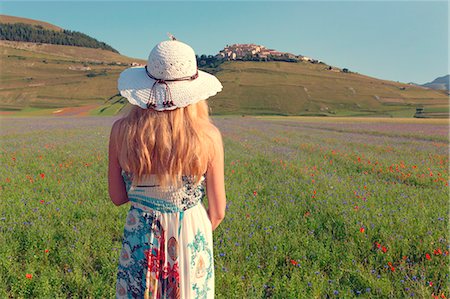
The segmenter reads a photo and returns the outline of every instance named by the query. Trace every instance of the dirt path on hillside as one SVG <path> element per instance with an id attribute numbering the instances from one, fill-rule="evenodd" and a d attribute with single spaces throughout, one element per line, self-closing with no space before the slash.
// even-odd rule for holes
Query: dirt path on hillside
<path id="1" fill-rule="evenodd" d="M 60 109 L 53 112 L 54 117 L 55 116 L 86 116 L 90 113 L 88 112 L 100 106 L 97 104 L 95 105 L 91 105 L 76 107 L 69 107 Z"/>

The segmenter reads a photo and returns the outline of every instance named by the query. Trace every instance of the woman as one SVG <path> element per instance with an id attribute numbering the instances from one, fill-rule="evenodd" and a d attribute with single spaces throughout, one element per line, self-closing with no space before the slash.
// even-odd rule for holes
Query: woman
<path id="1" fill-rule="evenodd" d="M 145 67 L 130 68 L 121 73 L 118 83 L 119 92 L 134 106 L 128 115 L 113 124 L 109 144 L 109 192 L 112 202 L 118 206 L 131 201 L 131 205 L 127 216 L 117 275 L 116 298 L 214 298 L 214 271 L 212 231 L 220 224 L 225 215 L 224 160 L 221 133 L 209 120 L 206 99 L 221 91 L 222 86 L 216 77 L 197 69 L 195 53 L 191 47 L 172 38 L 157 45 L 151 52 Z M 201 202 L 205 185 L 209 209 L 204 208 Z"/>

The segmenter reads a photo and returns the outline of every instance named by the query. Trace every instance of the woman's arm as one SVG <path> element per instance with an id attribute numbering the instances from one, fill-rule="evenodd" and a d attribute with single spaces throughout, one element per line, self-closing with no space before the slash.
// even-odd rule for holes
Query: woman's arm
<path id="1" fill-rule="evenodd" d="M 118 158 L 117 136 L 118 128 L 120 122 L 116 121 L 113 125 L 111 131 L 109 143 L 109 152 L 108 175 L 108 185 L 109 195 L 113 203 L 117 206 L 119 206 L 129 201 L 127 196 L 126 187 L 121 174 L 122 170 L 119 163 Z"/>
<path id="2" fill-rule="evenodd" d="M 212 230 L 215 230 L 217 227 L 225 217 L 226 199 L 224 181 L 224 152 L 222 138 L 219 130 L 214 127 L 213 134 L 213 142 L 214 154 L 208 166 L 206 174 L 206 189 L 208 200 L 208 215 L 212 224 Z"/>

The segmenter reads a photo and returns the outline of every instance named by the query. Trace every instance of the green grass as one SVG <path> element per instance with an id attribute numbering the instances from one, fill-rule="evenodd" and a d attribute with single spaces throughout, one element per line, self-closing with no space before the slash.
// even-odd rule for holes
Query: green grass
<path id="1" fill-rule="evenodd" d="M 90 111 L 89 112 L 90 116 L 91 115 L 112 116 L 117 114 L 124 109 L 127 103 L 127 100 L 121 96 L 117 95 L 111 97 L 107 102 L 97 108 Z"/>
<path id="2" fill-rule="evenodd" d="M 448 206 L 448 134 L 448 127 L 435 121 L 357 120 L 347 119 L 270 117 L 261 119 L 223 116 L 214 119 L 224 135 L 227 202 L 226 218 L 214 233 L 215 286 L 217 298 L 405 298 L 430 298 L 432 293 L 449 295 L 448 274 L 449 259 Z M 0 298 L 29 298 L 113 298 L 115 293 L 115 279 L 124 223 L 129 206 L 115 207 L 109 200 L 107 189 L 107 141 L 112 120 L 108 118 L 50 118 L 3 119 L 1 136 L 0 207 Z"/>

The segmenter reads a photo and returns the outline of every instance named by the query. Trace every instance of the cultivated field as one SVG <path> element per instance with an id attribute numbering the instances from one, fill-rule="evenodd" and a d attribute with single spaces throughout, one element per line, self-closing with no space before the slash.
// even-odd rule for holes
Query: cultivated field
<path id="1" fill-rule="evenodd" d="M 449 263 L 448 156 L 449 142 L 448 121 L 412 119 L 367 119 L 218 117 L 213 120 L 222 131 L 225 145 L 227 204 L 227 217 L 214 233 L 214 254 L 217 298 L 431 298 L 433 294 L 444 298 L 449 296 Z M 61 297 L 84 298 L 112 298 L 115 293 L 115 278 L 124 224 L 128 206 L 116 207 L 110 202 L 107 191 L 107 142 L 113 118 L 106 117 L 1 118 L 0 192 L 2 200 L 0 207 L 0 298 L 46 298 Z"/>

